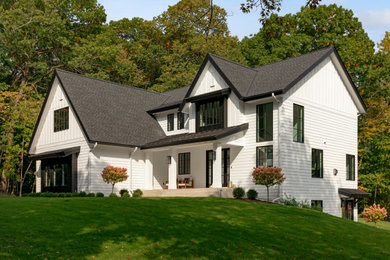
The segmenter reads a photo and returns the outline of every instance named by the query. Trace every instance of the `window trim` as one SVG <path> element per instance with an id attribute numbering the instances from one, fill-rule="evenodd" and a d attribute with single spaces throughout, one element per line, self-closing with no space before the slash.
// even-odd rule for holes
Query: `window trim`
<path id="1" fill-rule="evenodd" d="M 312 148 L 311 161 L 311 170 L 312 178 L 323 178 L 324 168 L 323 151 L 324 150 Z M 320 156 L 321 167 L 320 169 L 319 176 L 317 176 L 317 173 L 313 174 L 313 171 L 317 171 L 317 169 L 313 169 L 313 152 L 316 151 L 320 152 Z"/>
<path id="2" fill-rule="evenodd" d="M 195 103 L 196 105 L 196 132 L 211 130 L 215 129 L 224 128 L 227 126 L 227 101 L 226 97 L 217 97 L 219 98 L 214 98 L 200 101 Z M 200 127 L 200 107 L 201 105 L 211 103 L 216 101 L 220 101 L 220 123 L 218 124 Z"/>
<path id="3" fill-rule="evenodd" d="M 268 102 L 270 103 L 265 103 L 256 105 L 256 142 L 264 142 L 273 141 L 273 125 L 274 121 L 273 114 L 273 102 Z M 265 136 L 264 140 L 260 140 L 259 131 L 259 113 L 258 111 L 260 106 L 267 106 L 265 105 L 270 105 L 272 106 L 271 113 L 271 118 L 272 122 L 271 124 L 272 130 L 272 134 L 270 139 L 267 139 L 265 135 L 264 138 Z"/>
<path id="4" fill-rule="evenodd" d="M 356 177 L 356 166 L 355 168 L 356 163 L 355 159 L 355 155 L 347 154 L 346 155 L 346 180 L 351 181 L 355 181 Z M 353 158 L 353 162 L 351 166 L 353 167 L 353 170 L 351 174 L 353 175 L 350 176 L 350 172 L 348 172 L 348 164 L 349 160 L 347 159 L 352 158 Z M 351 176 L 353 177 L 351 178 L 350 178 Z"/>
<path id="5" fill-rule="evenodd" d="M 174 131 L 174 113 L 171 113 L 167 115 L 167 130 L 168 132 L 173 131 Z"/>
<path id="6" fill-rule="evenodd" d="M 257 146 L 256 149 L 256 167 L 259 167 L 260 166 L 259 163 L 259 149 L 263 147 L 266 148 L 270 148 L 271 146 L 272 150 L 272 165 L 268 165 L 264 167 L 267 167 L 274 166 L 273 149 L 273 145 L 266 145 L 262 146 Z M 265 159 L 268 160 L 268 159 L 269 158 Z M 262 166 L 264 165 L 260 165 Z"/>
<path id="7" fill-rule="evenodd" d="M 300 143 L 304 143 L 304 106 L 294 103 L 293 106 L 293 142 Z M 294 137 L 294 130 L 295 132 L 294 123 L 295 118 L 294 113 L 295 111 L 295 107 L 300 108 L 302 108 L 302 136 L 301 140 L 295 140 Z M 298 132 L 298 129 L 297 130 Z"/>
<path id="8" fill-rule="evenodd" d="M 69 128 L 69 110 L 70 110 L 69 106 L 54 110 L 53 115 L 53 129 L 54 133 L 70 129 Z M 63 115 L 61 115 L 62 110 L 63 111 L 67 112 Z M 64 122 L 61 122 L 61 119 L 64 119 Z M 60 117 L 64 116 L 64 118 L 62 118 Z"/>
<path id="9" fill-rule="evenodd" d="M 186 152 L 182 153 L 178 153 L 178 165 L 177 167 L 178 175 L 187 175 L 191 174 L 191 152 Z"/>

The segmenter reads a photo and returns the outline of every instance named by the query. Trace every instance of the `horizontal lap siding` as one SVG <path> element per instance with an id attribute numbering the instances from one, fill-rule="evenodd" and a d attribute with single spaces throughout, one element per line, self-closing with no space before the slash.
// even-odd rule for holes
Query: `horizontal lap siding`
<path id="1" fill-rule="evenodd" d="M 357 181 L 346 181 L 346 154 L 354 154 L 357 162 L 357 110 L 341 80 L 334 68 L 332 62 L 328 59 L 322 63 L 286 94 L 282 108 L 281 141 L 281 165 L 285 170 L 286 180 L 283 184 L 283 194 L 294 197 L 299 201 L 323 200 L 324 212 L 341 217 L 340 202 L 338 188 L 357 188 Z M 293 103 L 304 106 L 304 143 L 297 143 L 292 141 L 293 135 Z M 324 173 L 321 179 L 311 177 L 311 154 L 312 148 L 323 150 Z M 334 169 L 339 170 L 337 175 L 332 174 Z"/>
<path id="2" fill-rule="evenodd" d="M 139 189 L 144 189 L 145 187 L 145 154 L 143 151 L 137 150 L 137 151 L 132 153 L 131 158 L 132 178 L 131 188 L 132 190 Z"/>

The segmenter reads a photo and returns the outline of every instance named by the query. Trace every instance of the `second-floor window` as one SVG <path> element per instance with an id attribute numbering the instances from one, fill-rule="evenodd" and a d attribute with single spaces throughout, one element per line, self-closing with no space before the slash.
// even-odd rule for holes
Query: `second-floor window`
<path id="1" fill-rule="evenodd" d="M 346 180 L 355 180 L 355 156 L 353 155 L 346 155 Z"/>
<path id="2" fill-rule="evenodd" d="M 257 119 L 257 135 L 256 140 L 257 142 L 268 141 L 272 141 L 273 139 L 273 103 L 269 103 L 265 104 L 257 105 L 256 109 Z"/>
<path id="3" fill-rule="evenodd" d="M 183 129 L 184 129 L 185 119 L 185 114 L 181 112 L 178 112 L 177 115 L 177 128 L 178 130 Z"/>
<path id="4" fill-rule="evenodd" d="M 304 107 L 296 104 L 294 104 L 293 107 L 293 141 L 295 142 L 299 142 L 303 143 L 304 141 L 304 122 Z"/>
<path id="5" fill-rule="evenodd" d="M 54 111 L 54 132 L 58 132 L 64 130 L 69 129 L 69 107 L 64 108 L 60 109 Z"/>
<path id="6" fill-rule="evenodd" d="M 167 131 L 173 131 L 174 129 L 174 114 L 168 114 L 167 117 Z"/>
<path id="7" fill-rule="evenodd" d="M 323 151 L 321 150 L 316 149 L 312 149 L 312 177 L 315 178 L 323 178 Z"/>
<path id="8" fill-rule="evenodd" d="M 256 157 L 256 165 L 257 167 L 261 166 L 266 167 L 273 166 L 273 146 L 263 146 L 261 147 L 257 147 Z"/>
<path id="9" fill-rule="evenodd" d="M 225 114 L 224 107 L 224 99 L 214 99 L 212 100 L 200 102 L 196 104 L 197 116 L 197 129 L 198 131 L 214 129 L 220 128 L 224 127 L 224 118 Z"/>

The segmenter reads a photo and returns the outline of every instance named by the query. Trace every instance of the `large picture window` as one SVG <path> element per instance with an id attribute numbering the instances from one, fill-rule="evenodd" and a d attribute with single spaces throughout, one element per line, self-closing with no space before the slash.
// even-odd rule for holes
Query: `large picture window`
<path id="1" fill-rule="evenodd" d="M 224 99 L 213 99 L 215 100 L 204 102 L 200 102 L 196 104 L 197 114 L 197 129 L 198 131 L 214 129 L 221 128 L 224 126 L 224 118 L 225 114 L 224 107 Z"/>
<path id="2" fill-rule="evenodd" d="M 257 156 L 256 163 L 256 167 L 262 166 L 266 167 L 273 166 L 273 146 L 264 146 L 260 147 L 257 147 L 256 158 Z"/>
<path id="3" fill-rule="evenodd" d="M 312 177 L 315 178 L 323 178 L 323 151 L 321 150 L 316 149 L 312 149 Z"/>
<path id="4" fill-rule="evenodd" d="M 174 114 L 168 114 L 167 117 L 167 131 L 173 131 L 174 129 Z"/>
<path id="5" fill-rule="evenodd" d="M 269 103 L 265 104 L 257 105 L 256 109 L 257 119 L 257 142 L 268 141 L 272 141 L 273 139 L 273 103 Z"/>
<path id="6" fill-rule="evenodd" d="M 178 156 L 178 174 L 181 175 L 190 174 L 190 153 L 179 153 Z"/>
<path id="7" fill-rule="evenodd" d="M 64 130 L 69 129 L 69 107 L 64 108 L 60 109 L 54 111 L 54 132 L 56 132 Z"/>
<path id="8" fill-rule="evenodd" d="M 355 180 L 355 156 L 353 155 L 346 155 L 346 179 L 349 180 Z"/>
<path id="9" fill-rule="evenodd" d="M 296 104 L 294 104 L 293 107 L 293 141 L 295 142 L 299 142 L 303 143 L 304 141 L 304 107 Z"/>

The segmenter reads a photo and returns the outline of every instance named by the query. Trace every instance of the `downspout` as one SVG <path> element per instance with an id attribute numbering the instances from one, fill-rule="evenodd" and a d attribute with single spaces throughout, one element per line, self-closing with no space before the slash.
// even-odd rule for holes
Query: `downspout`
<path id="1" fill-rule="evenodd" d="M 90 194 L 91 190 L 90 186 L 91 182 L 91 161 L 90 156 L 93 151 L 97 146 L 98 144 L 96 141 L 93 146 L 90 150 L 88 154 L 88 191 Z"/>
<path id="2" fill-rule="evenodd" d="M 280 107 L 282 102 L 279 101 L 276 97 L 273 91 L 272 95 L 273 99 L 279 104 L 278 107 L 278 133 L 277 137 L 278 145 L 278 167 L 280 167 Z M 280 184 L 278 187 L 278 197 L 275 199 L 271 201 L 274 202 L 281 199 L 280 188 Z"/>

